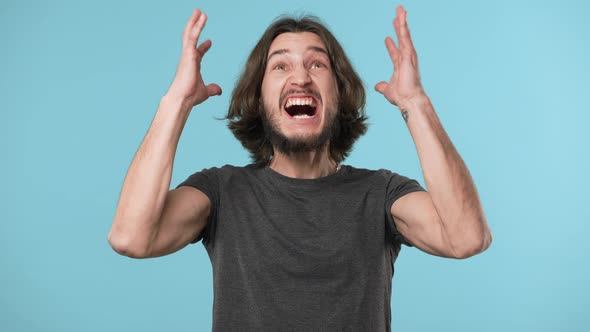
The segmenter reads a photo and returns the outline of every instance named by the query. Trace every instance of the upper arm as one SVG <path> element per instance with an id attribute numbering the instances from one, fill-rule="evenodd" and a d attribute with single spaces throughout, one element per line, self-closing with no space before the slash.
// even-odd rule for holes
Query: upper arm
<path id="1" fill-rule="evenodd" d="M 177 251 L 183 248 L 193 241 L 203 230 L 206 227 L 211 208 L 211 203 L 209 198 L 201 191 L 195 188 L 187 186 L 181 186 L 168 192 L 166 198 L 158 228 L 150 245 L 147 256 L 150 257 L 156 257 L 166 255 Z"/>
<path id="2" fill-rule="evenodd" d="M 455 257 L 454 253 L 444 229 L 442 222 L 429 193 L 425 191 L 417 191 L 405 195 L 397 199 L 391 206 L 391 213 L 397 229 L 412 245 L 423 251 L 433 255 L 445 257 Z"/>

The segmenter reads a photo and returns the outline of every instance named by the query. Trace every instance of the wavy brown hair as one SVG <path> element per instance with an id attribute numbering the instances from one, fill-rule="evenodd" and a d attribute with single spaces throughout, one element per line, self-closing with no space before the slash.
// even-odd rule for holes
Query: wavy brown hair
<path id="1" fill-rule="evenodd" d="M 273 147 L 264 129 L 262 116 L 263 108 L 261 97 L 261 87 L 267 63 L 268 52 L 271 44 L 277 36 L 283 33 L 311 32 L 320 37 L 327 49 L 329 59 L 337 82 L 338 94 L 337 130 L 332 133 L 329 149 L 331 157 L 338 163 L 342 162 L 349 154 L 355 141 L 366 132 L 367 128 L 365 109 L 365 90 L 361 80 L 355 71 L 339 43 L 330 31 L 322 24 L 320 20 L 312 16 L 304 16 L 300 18 L 286 17 L 277 20 L 268 27 L 248 57 L 245 67 L 233 91 L 227 117 L 229 121 L 228 126 L 235 136 L 250 153 L 252 160 L 256 163 L 267 163 L 273 155 Z"/>

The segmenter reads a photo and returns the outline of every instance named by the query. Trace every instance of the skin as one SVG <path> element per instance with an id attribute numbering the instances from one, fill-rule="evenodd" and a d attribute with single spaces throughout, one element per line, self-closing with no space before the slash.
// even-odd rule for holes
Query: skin
<path id="1" fill-rule="evenodd" d="M 211 204 L 207 196 L 195 188 L 185 187 L 169 190 L 175 151 L 184 125 L 193 107 L 222 92 L 217 84 L 206 84 L 201 74 L 201 61 L 211 46 L 211 41 L 207 40 L 199 45 L 198 40 L 208 17 L 197 8 L 189 19 L 182 36 L 182 54 L 173 83 L 161 102 L 155 117 L 130 167 L 124 182 L 112 227 L 109 233 L 109 242 L 116 251 L 124 255 L 137 258 L 157 257 L 177 251 L 189 244 L 206 226 Z M 415 192 L 403 196 L 392 205 L 391 212 L 396 226 L 400 233 L 420 250 L 438 256 L 453 258 L 466 258 L 484 251 L 492 243 L 492 235 L 486 220 L 478 194 L 469 171 L 444 130 L 420 81 L 417 55 L 412 42 L 407 22 L 407 12 L 399 5 L 393 23 L 399 46 L 389 37 L 384 41 L 395 70 L 389 80 L 376 83 L 375 89 L 400 110 L 416 146 L 428 192 Z M 321 57 L 323 43 L 315 35 L 307 33 L 287 33 L 277 37 L 271 46 L 269 59 L 270 63 L 264 75 L 262 94 L 270 118 L 286 136 L 301 139 L 308 139 L 317 135 L 336 110 L 337 90 L 331 66 L 314 60 Z M 334 173 L 337 165 L 330 157 L 326 146 L 317 150 L 295 154 L 284 155 L 275 150 L 270 167 L 283 175 L 296 178 L 317 178 Z M 299 121 L 287 118 L 279 103 L 281 96 L 293 89 L 313 91 L 320 96 L 317 118 L 311 121 Z"/>
<path id="2" fill-rule="evenodd" d="M 190 243 L 206 226 L 211 204 L 206 195 L 200 191 L 186 186 L 169 191 L 175 154 L 181 133 L 192 109 L 212 96 L 221 94 L 221 88 L 216 84 L 205 84 L 200 71 L 202 59 L 211 46 L 211 41 L 207 40 L 198 46 L 198 39 L 207 19 L 206 15 L 197 9 L 191 15 L 182 34 L 182 51 L 175 78 L 167 93 L 163 97 L 150 127 L 136 154 L 133 159 L 124 181 L 112 225 L 108 235 L 108 242 L 115 251 L 122 255 L 135 258 L 146 258 L 162 256 L 178 251 Z"/>
<path id="3" fill-rule="evenodd" d="M 196 48 L 198 40 L 207 20 L 207 15 L 196 9 L 188 20 L 182 35 L 182 52 L 175 78 L 166 96 L 171 100 L 178 100 L 191 107 L 198 105 L 214 95 L 221 95 L 222 91 L 219 85 L 213 83 L 208 85 L 205 84 L 201 74 L 201 62 L 204 56 L 210 48 L 212 44 L 211 40 L 206 40 Z"/>
<path id="4" fill-rule="evenodd" d="M 268 63 L 264 76 L 261 88 L 263 102 L 269 119 L 280 132 L 289 139 L 307 141 L 316 139 L 320 134 L 328 122 L 332 122 L 336 114 L 337 94 L 337 83 L 327 53 L 325 45 L 317 35 L 309 32 L 300 33 L 285 33 L 276 37 L 269 49 Z M 269 167 L 286 176 L 301 178 L 316 178 L 333 173 L 336 167 L 336 163 L 329 156 L 327 143 L 317 151 L 312 151 L 295 154 L 286 155 L 275 149 L 273 159 Z M 291 97 L 310 97 L 311 95 L 318 102 L 317 111 L 312 119 L 296 119 L 290 116 L 283 108 L 285 100 Z"/>
<path id="5" fill-rule="evenodd" d="M 411 193 L 400 198 L 392 205 L 391 212 L 399 232 L 418 248 L 433 255 L 455 258 L 466 258 L 482 252 L 490 246 L 492 237 L 475 185 L 465 164 L 444 130 L 420 81 L 417 53 L 412 42 L 407 22 L 407 13 L 402 6 L 398 6 L 393 24 L 399 42 L 397 46 L 389 36 L 384 41 L 394 67 L 394 72 L 388 83 L 383 81 L 376 84 L 375 90 L 382 94 L 391 104 L 398 106 L 414 140 L 428 191 Z"/>

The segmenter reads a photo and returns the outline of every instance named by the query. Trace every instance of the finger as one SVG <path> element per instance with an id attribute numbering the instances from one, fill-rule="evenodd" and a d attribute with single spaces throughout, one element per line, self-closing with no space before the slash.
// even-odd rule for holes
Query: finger
<path id="1" fill-rule="evenodd" d="M 188 43 L 188 37 L 192 28 L 193 28 L 195 24 L 198 20 L 201 15 L 201 11 L 199 9 L 195 9 L 192 14 L 187 23 L 184 30 L 183 31 L 182 37 L 183 45 L 189 44 Z"/>
<path id="2" fill-rule="evenodd" d="M 222 90 L 220 86 L 216 84 L 212 83 L 214 84 L 210 84 L 206 86 L 208 95 L 209 96 L 221 95 L 222 94 Z"/>
<path id="3" fill-rule="evenodd" d="M 394 20 L 393 23 L 394 28 L 398 42 L 399 49 L 400 48 L 402 47 L 402 41 L 400 27 L 399 21 L 400 19 L 398 15 Z"/>
<path id="4" fill-rule="evenodd" d="M 380 93 L 383 95 L 386 89 L 388 84 L 384 81 L 381 81 L 375 85 L 375 90 Z"/>
<path id="5" fill-rule="evenodd" d="M 397 65 L 399 56 L 399 50 L 396 46 L 392 38 L 390 37 L 386 37 L 385 42 L 385 44 L 389 54 L 394 66 L 394 70 Z"/>
<path id="6" fill-rule="evenodd" d="M 195 24 L 191 29 L 189 32 L 187 40 L 187 47 L 195 48 L 198 42 L 198 40 L 207 20 L 207 17 L 205 13 L 201 13 L 201 14 Z"/>
<path id="7" fill-rule="evenodd" d="M 400 46 L 402 42 L 402 39 L 406 50 L 414 52 L 414 48 L 409 29 L 407 22 L 407 11 L 403 11 L 402 15 L 400 17 L 400 23 L 399 21 L 401 34 Z"/>
<path id="8" fill-rule="evenodd" d="M 398 5 L 398 7 L 396 9 L 396 14 L 399 16 L 403 13 L 405 9 L 404 9 L 403 5 Z"/>
<path id="9" fill-rule="evenodd" d="M 211 40 L 205 40 L 197 49 L 197 50 L 201 56 L 202 57 L 203 57 L 205 53 L 209 50 L 212 44 Z"/>

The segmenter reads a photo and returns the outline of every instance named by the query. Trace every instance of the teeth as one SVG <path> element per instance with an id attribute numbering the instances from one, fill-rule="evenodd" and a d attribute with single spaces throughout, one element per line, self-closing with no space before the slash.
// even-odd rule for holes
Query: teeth
<path id="1" fill-rule="evenodd" d="M 305 114 L 300 114 L 298 115 L 294 115 L 293 118 L 300 119 L 307 118 L 311 118 L 313 117 Z"/>
<path id="2" fill-rule="evenodd" d="M 315 100 L 313 98 L 309 97 L 304 97 L 306 98 L 289 98 L 286 103 L 285 108 L 287 108 L 294 105 L 308 105 L 312 107 L 316 106 Z"/>

